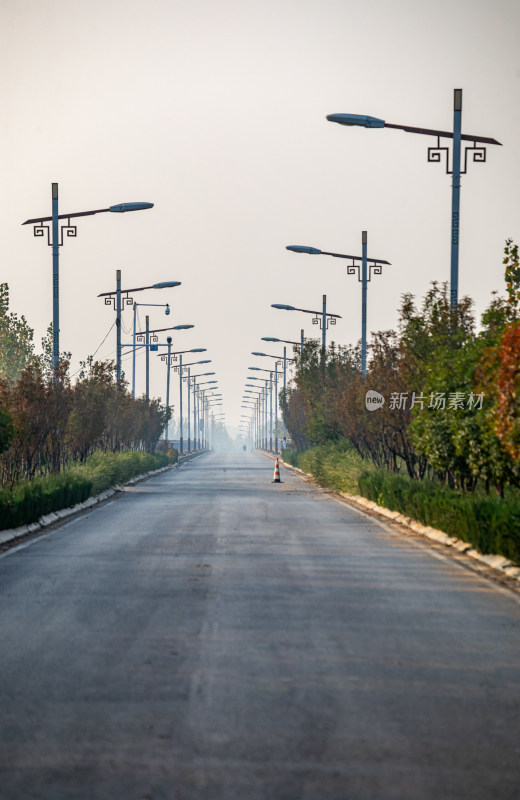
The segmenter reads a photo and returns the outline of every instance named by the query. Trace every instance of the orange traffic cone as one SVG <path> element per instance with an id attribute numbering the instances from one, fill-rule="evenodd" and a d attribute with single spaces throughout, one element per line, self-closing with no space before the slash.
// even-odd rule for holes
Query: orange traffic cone
<path id="1" fill-rule="evenodd" d="M 274 483 L 281 483 L 279 465 L 279 460 L 277 456 L 275 463 L 273 482 Z"/>

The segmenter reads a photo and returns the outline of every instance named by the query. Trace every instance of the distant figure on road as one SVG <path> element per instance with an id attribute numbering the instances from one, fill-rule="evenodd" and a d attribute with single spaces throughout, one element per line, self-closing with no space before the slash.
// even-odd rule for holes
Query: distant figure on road
<path id="1" fill-rule="evenodd" d="M 246 452 L 247 448 L 246 444 L 244 444 L 242 449 L 243 449 L 244 452 Z"/>

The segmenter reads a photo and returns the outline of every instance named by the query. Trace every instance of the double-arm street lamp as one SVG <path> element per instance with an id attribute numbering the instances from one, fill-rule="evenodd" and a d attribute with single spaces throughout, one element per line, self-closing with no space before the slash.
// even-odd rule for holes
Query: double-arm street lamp
<path id="1" fill-rule="evenodd" d="M 322 312 L 305 309 L 295 307 L 291 305 L 281 304 L 272 304 L 272 307 L 277 309 L 291 311 L 299 311 L 305 313 L 309 313 L 313 315 L 312 323 L 319 325 L 322 331 L 322 357 L 323 363 L 325 362 L 326 344 L 326 331 L 329 325 L 336 325 L 336 319 L 341 317 L 340 315 L 328 313 L 326 310 L 326 295 L 323 295 Z"/>
<path id="2" fill-rule="evenodd" d="M 71 219 L 108 212 L 121 213 L 148 209 L 153 207 L 153 203 L 136 202 L 114 205 L 107 208 L 73 213 L 63 214 L 58 214 L 58 183 L 52 183 L 51 195 L 52 203 L 52 216 L 26 220 L 23 225 L 33 225 L 33 233 L 35 237 L 46 237 L 48 245 L 52 247 L 53 280 L 52 294 L 53 298 L 53 368 L 55 372 L 59 359 L 59 336 L 60 332 L 59 321 L 59 248 L 63 245 L 64 235 L 73 238 L 77 236 L 77 224 L 71 224 Z M 67 220 L 62 224 L 60 220 Z"/>
<path id="3" fill-rule="evenodd" d="M 460 197 L 461 175 L 466 174 L 469 155 L 474 163 L 486 162 L 486 144 L 498 145 L 502 144 L 495 139 L 478 135 L 462 134 L 461 118 L 462 114 L 462 89 L 454 89 L 453 131 L 445 131 L 421 128 L 389 123 L 381 119 L 369 116 L 350 114 L 329 114 L 327 120 L 347 126 L 360 126 L 368 128 L 393 128 L 407 132 L 437 137 L 437 145 L 428 148 L 428 163 L 442 163 L 445 158 L 447 174 L 452 174 L 451 254 L 450 287 L 450 299 L 452 307 L 458 303 L 458 274 L 460 218 Z M 453 139 L 451 166 L 450 166 L 449 147 L 441 144 L 441 139 Z M 463 142 L 471 142 L 468 145 L 464 144 L 464 161 L 461 167 Z"/>
<path id="4" fill-rule="evenodd" d="M 362 344 L 362 372 L 364 377 L 366 373 L 367 349 L 367 284 L 371 281 L 372 270 L 374 274 L 381 274 L 383 265 L 388 265 L 391 263 L 382 259 L 367 258 L 367 231 L 362 231 L 362 256 L 355 256 L 324 251 L 313 247 L 294 245 L 287 246 L 286 249 L 294 252 L 315 255 L 321 254 L 339 258 L 347 259 L 352 262 L 347 266 L 347 274 L 357 274 L 358 280 L 362 285 L 362 334 L 361 338 Z"/>

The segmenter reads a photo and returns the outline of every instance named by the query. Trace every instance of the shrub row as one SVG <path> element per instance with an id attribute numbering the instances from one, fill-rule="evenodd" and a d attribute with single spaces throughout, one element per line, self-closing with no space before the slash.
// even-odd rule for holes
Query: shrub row
<path id="1" fill-rule="evenodd" d="M 295 450 L 285 451 L 282 457 L 285 461 L 312 475 L 318 483 L 329 488 L 353 494 L 360 494 L 384 507 L 396 511 L 466 541 L 483 553 L 499 553 L 520 565 L 520 496 L 514 489 L 503 499 L 497 496 L 475 493 L 461 493 L 429 480 L 412 480 L 406 475 L 367 467 L 367 462 L 359 457 L 345 440 L 339 440 L 300 452 Z"/>
<path id="2" fill-rule="evenodd" d="M 499 553 L 520 565 L 520 503 L 518 497 L 513 495 L 504 499 L 497 496 L 474 494 L 463 494 L 428 480 L 412 480 L 407 476 L 383 470 L 364 471 L 359 478 L 359 490 L 360 494 L 386 508 L 394 510 L 470 543 L 482 553 Z"/>
<path id="3" fill-rule="evenodd" d="M 14 486 L 12 490 L 0 489 L 0 529 L 14 528 L 37 521 L 41 516 L 82 502 L 88 498 L 140 474 L 162 467 L 177 460 L 176 450 L 171 456 L 163 454 L 152 454 L 142 451 L 126 451 L 115 453 L 106 453 L 98 452 L 89 457 L 84 465 L 78 466 L 57 474 L 22 482 Z"/>
<path id="4" fill-rule="evenodd" d="M 302 452 L 293 450 L 283 452 L 283 460 L 293 465 L 312 475 L 318 483 L 329 488 L 353 494 L 358 494 L 358 479 L 361 473 L 367 469 L 367 462 L 360 457 L 352 448 L 348 441 L 344 439 L 313 447 Z"/>

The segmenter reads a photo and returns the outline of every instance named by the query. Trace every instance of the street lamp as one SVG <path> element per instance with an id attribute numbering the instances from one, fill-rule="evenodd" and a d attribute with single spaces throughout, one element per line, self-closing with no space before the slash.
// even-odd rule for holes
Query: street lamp
<path id="1" fill-rule="evenodd" d="M 362 256 L 355 256 L 324 251 L 313 247 L 294 245 L 287 246 L 286 249 L 294 252 L 315 255 L 321 254 L 350 260 L 352 262 L 347 267 L 347 274 L 357 274 L 358 281 L 362 283 L 362 334 L 361 338 L 362 344 L 362 374 L 366 377 L 367 345 L 367 283 L 371 280 L 372 274 L 381 274 L 382 270 L 382 265 L 389 265 L 390 262 L 380 259 L 367 258 L 367 231 L 362 231 Z M 361 272 L 359 266 L 361 261 Z"/>
<path id="2" fill-rule="evenodd" d="M 462 101 L 462 89 L 454 89 L 454 105 L 453 132 L 413 127 L 388 123 L 381 119 L 367 116 L 348 114 L 327 114 L 327 120 L 347 126 L 360 126 L 370 128 L 394 128 L 409 132 L 437 137 L 437 145 L 428 148 L 428 163 L 442 163 L 445 157 L 447 174 L 453 175 L 452 188 L 451 260 L 450 281 L 450 298 L 451 306 L 457 305 L 458 299 L 459 230 L 460 226 L 460 179 L 462 174 L 466 174 L 469 154 L 473 163 L 486 162 L 486 144 L 501 145 L 496 139 L 461 133 Z M 449 146 L 441 146 L 441 138 L 453 139 L 452 166 L 450 170 Z M 464 165 L 461 169 L 461 158 L 462 142 L 471 141 L 472 145 L 464 145 Z"/>
<path id="3" fill-rule="evenodd" d="M 278 343 L 291 344 L 295 346 L 300 346 L 300 354 L 304 353 L 303 352 L 304 344 L 304 331 L 302 328 L 301 333 L 301 337 L 300 342 L 296 342 L 292 340 L 283 340 L 278 338 L 272 337 L 262 337 L 262 341 L 274 342 Z"/>
<path id="4" fill-rule="evenodd" d="M 121 318 L 122 308 L 126 305 L 131 305 L 135 302 L 129 295 L 139 291 L 150 289 L 174 288 L 182 284 L 178 281 L 172 281 L 157 283 L 152 285 L 121 290 L 121 271 L 119 268 L 116 272 L 116 291 L 101 293 L 97 297 L 103 297 L 105 305 L 112 306 L 116 311 L 116 379 L 118 383 L 121 378 Z"/>
<path id="5" fill-rule="evenodd" d="M 77 236 L 77 225 L 71 224 L 70 219 L 85 216 L 91 216 L 98 213 L 111 212 L 120 213 L 148 209 L 153 207 L 153 203 L 134 202 L 115 205 L 108 208 L 67 214 L 58 214 L 58 183 L 52 183 L 51 195 L 52 205 L 52 215 L 48 217 L 37 218 L 26 220 L 23 225 L 33 224 L 33 233 L 35 237 L 47 237 L 47 244 L 52 247 L 53 279 L 53 368 L 55 372 L 59 359 L 59 249 L 63 244 L 64 235 L 73 238 Z M 66 219 L 67 223 L 59 224 L 61 219 Z M 43 224 L 51 221 L 51 225 Z"/>
<path id="6" fill-rule="evenodd" d="M 322 358 L 324 363 L 326 348 L 326 331 L 330 322 L 331 326 L 336 324 L 336 319 L 342 317 L 339 315 L 326 312 L 326 295 L 323 295 L 323 300 L 322 311 L 314 311 L 295 307 L 291 305 L 283 304 L 272 304 L 272 307 L 277 309 L 291 311 L 300 311 L 300 312 L 313 314 L 312 324 L 319 324 L 322 331 Z"/>

